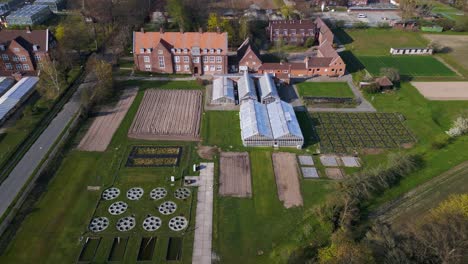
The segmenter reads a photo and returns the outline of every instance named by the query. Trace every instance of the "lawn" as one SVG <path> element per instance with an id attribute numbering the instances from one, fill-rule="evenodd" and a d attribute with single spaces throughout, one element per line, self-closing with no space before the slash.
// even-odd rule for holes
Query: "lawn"
<path id="1" fill-rule="evenodd" d="M 347 98 L 352 98 L 355 96 L 346 82 L 303 82 L 298 84 L 297 85 L 298 91 L 300 96 L 319 97 Z"/>
<path id="2" fill-rule="evenodd" d="M 456 21 L 462 18 L 464 14 L 464 12 L 455 8 L 451 6 L 437 1 L 433 1 L 433 6 L 432 12 L 436 14 L 440 14 L 445 17 Z"/>
<path id="3" fill-rule="evenodd" d="M 414 77 L 421 76 L 428 76 L 432 77 L 439 76 L 456 76 L 456 74 L 435 58 L 430 56 L 358 56 L 359 60 L 372 75 L 379 76 L 381 68 L 397 68 L 402 76 L 410 76 Z"/>
<path id="4" fill-rule="evenodd" d="M 172 198 L 172 190 L 181 185 L 182 175 L 186 175 L 193 163 L 200 162 L 195 153 L 194 142 L 156 142 L 127 139 L 127 132 L 143 96 L 143 90 L 141 90 L 113 138 L 111 144 L 106 152 L 84 152 L 73 150 L 67 153 L 54 177 L 48 184 L 40 187 L 45 190 L 36 203 L 30 202 L 29 213 L 4 252 L 0 257 L 0 263 L 31 263 L 39 261 L 43 263 L 76 263 L 87 237 L 103 237 L 94 258 L 95 262 L 106 263 L 114 237 L 129 237 L 123 263 L 135 263 L 142 237 L 158 236 L 153 260 L 159 263 L 166 262 L 166 252 L 170 237 L 183 237 L 182 248 L 182 260 L 174 263 L 191 263 L 191 258 L 193 243 L 193 232 L 184 233 L 169 231 L 167 227 L 168 217 L 163 217 L 163 227 L 153 233 L 143 232 L 141 225 L 144 216 L 149 213 L 156 216 L 161 216 L 154 208 L 161 203 L 149 201 L 149 192 L 156 187 L 165 187 L 169 191 L 167 199 Z M 178 167 L 164 168 L 126 168 L 124 164 L 133 145 L 182 146 L 183 150 L 181 161 Z M 118 217 L 111 217 L 106 210 L 109 202 L 99 202 L 102 191 L 111 186 L 118 186 L 121 190 L 120 199 L 130 204 L 129 212 L 123 214 L 122 217 L 130 213 L 135 214 L 137 227 L 130 232 L 120 233 L 115 230 L 115 222 Z M 112 221 L 105 232 L 93 234 L 86 229 L 93 216 L 107 216 Z M 191 204 L 196 198 L 196 192 L 192 191 L 192 198 L 185 202 L 179 202 L 179 213 L 183 213 L 189 220 L 188 230 L 193 230 L 195 211 Z M 129 187 L 141 187 L 146 191 L 140 203 L 128 201 L 124 196 Z M 169 175 L 174 175 L 176 179 L 175 186 L 171 187 L 169 181 Z M 102 188 L 97 191 L 87 190 L 88 186 L 98 186 Z M 78 142 L 80 137 L 85 131 L 80 131 L 73 142 Z"/>
<path id="5" fill-rule="evenodd" d="M 224 150 L 229 150 L 243 148 L 242 142 L 240 134 L 241 133 L 240 128 L 239 111 L 208 111 L 203 114 L 202 131 L 202 137 L 204 145 L 214 146 L 218 146 Z"/>

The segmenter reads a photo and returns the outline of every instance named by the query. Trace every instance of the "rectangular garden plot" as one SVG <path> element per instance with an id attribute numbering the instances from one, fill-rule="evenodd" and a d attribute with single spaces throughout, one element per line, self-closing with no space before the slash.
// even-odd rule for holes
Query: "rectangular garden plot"
<path id="1" fill-rule="evenodd" d="M 312 120 L 322 153 L 351 153 L 358 150 L 365 149 L 394 148 L 407 145 L 415 142 L 415 138 L 403 124 L 398 113 L 311 113 Z"/>
<path id="2" fill-rule="evenodd" d="M 249 156 L 247 152 L 222 152 L 220 159 L 220 179 L 219 194 L 223 196 L 244 197 L 251 197 L 252 193 L 251 182 L 251 177 Z"/>
<path id="3" fill-rule="evenodd" d="M 166 260 L 169 261 L 177 261 L 181 260 L 182 256 L 182 252 L 183 240 L 181 237 L 170 237 L 166 256 Z"/>
<path id="4" fill-rule="evenodd" d="M 202 91 L 192 90 L 159 90 L 151 89 L 146 91 L 134 120 L 127 135 L 132 138 L 151 140 L 177 140 L 194 141 L 199 140 L 200 125 L 200 121 L 202 109 Z"/>
<path id="5" fill-rule="evenodd" d="M 124 258 L 125 253 L 128 240 L 128 238 L 125 238 L 117 237 L 115 238 L 114 238 L 111 250 L 109 254 L 108 261 L 122 261 Z"/>
<path id="6" fill-rule="evenodd" d="M 87 263 L 92 261 L 93 260 L 100 243 L 101 239 L 99 236 L 99 238 L 95 237 L 96 238 L 88 237 L 86 243 L 85 243 L 81 252 L 79 258 L 78 262 Z"/>
<path id="7" fill-rule="evenodd" d="M 292 153 L 278 152 L 280 153 L 273 153 L 272 157 L 277 189 L 279 199 L 282 201 L 285 208 L 289 208 L 303 205 L 303 200 L 300 187 L 298 168 L 297 162 L 296 155 Z"/>
<path id="8" fill-rule="evenodd" d="M 182 147 L 176 146 L 134 146 L 131 151 L 126 163 L 126 167 L 169 167 L 178 166 L 181 158 L 182 152 Z"/>
<path id="9" fill-rule="evenodd" d="M 151 261 L 153 258 L 154 251 L 156 243 L 157 238 L 155 237 L 146 237 L 141 239 L 141 241 L 138 255 L 137 260 L 140 261 Z"/>

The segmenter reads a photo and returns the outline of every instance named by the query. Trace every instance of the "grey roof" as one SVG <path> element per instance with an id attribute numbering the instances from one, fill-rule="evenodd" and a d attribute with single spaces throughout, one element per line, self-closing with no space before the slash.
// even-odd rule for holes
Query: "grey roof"
<path id="1" fill-rule="evenodd" d="M 212 100 L 218 100 L 216 99 L 226 98 L 234 101 L 235 100 L 234 93 L 234 85 L 232 80 L 226 77 L 220 77 L 213 80 L 213 85 Z"/>
<path id="2" fill-rule="evenodd" d="M 29 17 L 41 12 L 46 9 L 50 9 L 49 8 L 47 5 L 26 5 L 21 8 L 11 13 L 8 17 Z"/>
<path id="3" fill-rule="evenodd" d="M 11 110 L 18 104 L 22 101 L 23 97 L 27 96 L 32 90 L 40 79 L 37 77 L 24 77 L 4 94 L 0 98 L 0 120 L 1 120 L 10 113 Z"/>
<path id="4" fill-rule="evenodd" d="M 265 74 L 260 78 L 260 91 L 259 89 L 261 99 L 263 100 L 264 98 L 269 97 L 279 98 L 278 92 L 272 76 L 267 73 L 263 73 Z"/>
<path id="5" fill-rule="evenodd" d="M 12 78 L 8 77 L 0 77 L 0 96 L 1 96 L 5 93 L 6 93 L 8 89 L 12 87 L 15 82 L 16 81 Z"/>
<path id="6" fill-rule="evenodd" d="M 257 95 L 256 94 L 254 82 L 247 72 L 245 72 L 243 76 L 239 79 L 237 84 L 238 88 L 238 93 L 240 101 L 241 100 L 250 98 L 252 99 L 256 99 Z"/>
<path id="7" fill-rule="evenodd" d="M 249 100 L 242 103 L 240 107 L 240 115 L 241 135 L 243 140 L 248 139 L 254 136 L 259 136 L 268 139 L 273 139 L 273 136 L 269 120 L 266 106 L 256 101 L 252 100 Z"/>
<path id="8" fill-rule="evenodd" d="M 298 138 L 303 139 L 303 136 L 296 116 L 293 107 L 287 103 L 279 100 L 274 102 L 266 105 L 274 138 L 279 139 L 286 136 L 293 136 Z"/>
<path id="9" fill-rule="evenodd" d="M 64 0 L 37 0 L 33 3 L 35 4 L 42 3 L 46 4 L 53 3 L 60 3 Z"/>
<path id="10" fill-rule="evenodd" d="M 0 3 L 0 16 L 2 16 L 8 13 L 9 11 L 9 7 L 7 3 Z"/>

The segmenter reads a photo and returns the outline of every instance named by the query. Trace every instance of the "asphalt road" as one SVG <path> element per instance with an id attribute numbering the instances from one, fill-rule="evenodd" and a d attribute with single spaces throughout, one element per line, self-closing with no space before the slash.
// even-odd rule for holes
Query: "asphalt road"
<path id="1" fill-rule="evenodd" d="M 15 199 L 28 180 L 59 137 L 65 128 L 80 109 L 80 89 L 78 89 L 71 98 L 70 101 L 65 104 L 63 108 L 51 122 L 47 128 L 43 132 L 10 173 L 8 177 L 4 180 L 0 186 L 0 218 L 4 214 Z"/>

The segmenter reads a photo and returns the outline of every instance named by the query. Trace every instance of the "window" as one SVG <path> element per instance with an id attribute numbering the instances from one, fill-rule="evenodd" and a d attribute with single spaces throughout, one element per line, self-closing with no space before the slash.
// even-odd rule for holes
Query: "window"
<path id="1" fill-rule="evenodd" d="M 288 73 L 288 70 L 283 70 L 283 73 Z"/>
<path id="2" fill-rule="evenodd" d="M 175 56 L 174 59 L 176 63 L 179 63 L 180 61 L 180 56 Z"/>
<path id="3" fill-rule="evenodd" d="M 13 68 L 11 64 L 12 63 L 5 63 L 6 70 L 12 70 Z"/>
<path id="4" fill-rule="evenodd" d="M 256 64 L 255 60 L 254 62 L 252 62 L 253 65 L 257 65 Z"/>
<path id="5" fill-rule="evenodd" d="M 23 64 L 23 69 L 27 71 L 31 70 L 30 69 L 29 65 L 27 64 Z"/>
<path id="6" fill-rule="evenodd" d="M 13 55 L 12 59 L 14 60 L 12 61 L 18 61 L 19 60 L 18 56 L 14 55 Z"/>
<path id="7" fill-rule="evenodd" d="M 189 56 L 184 56 L 184 63 L 189 63 Z"/>
<path id="8" fill-rule="evenodd" d="M 275 35 L 279 35 L 279 29 L 275 29 Z"/>
<path id="9" fill-rule="evenodd" d="M 288 30 L 286 29 L 284 30 L 283 31 L 283 35 L 288 35 Z"/>
<path id="10" fill-rule="evenodd" d="M 16 69 L 18 70 L 22 70 L 22 65 L 20 64 L 16 64 Z"/>
<path id="11" fill-rule="evenodd" d="M 37 61 L 41 61 L 41 56 L 39 55 L 34 55 L 35 60 Z"/>
<path id="12" fill-rule="evenodd" d="M 19 52 L 20 51 L 19 48 L 13 48 L 14 53 L 15 52 Z"/>
<path id="13" fill-rule="evenodd" d="M 210 63 L 213 63 L 215 61 L 215 57 L 213 56 L 211 56 L 209 57 Z"/>
<path id="14" fill-rule="evenodd" d="M 217 65 L 216 67 L 216 71 L 222 71 L 222 66 L 221 65 Z"/>
<path id="15" fill-rule="evenodd" d="M 26 60 L 26 56 L 20 56 L 19 59 L 20 57 L 20 61 L 25 62 Z"/>
<path id="16" fill-rule="evenodd" d="M 204 69 L 205 73 L 207 71 L 209 71 L 209 66 L 208 65 L 204 65 Z"/>
<path id="17" fill-rule="evenodd" d="M 8 61 L 9 60 L 9 56 L 6 54 L 2 54 L 2 57 L 3 61 Z"/>
<path id="18" fill-rule="evenodd" d="M 158 50 L 158 54 L 160 55 L 163 54 L 163 50 Z"/>
<path id="19" fill-rule="evenodd" d="M 144 61 L 145 63 L 149 63 L 150 61 L 150 57 L 148 56 L 144 56 Z"/>
<path id="20" fill-rule="evenodd" d="M 215 71 L 215 66 L 210 66 L 210 71 Z"/>
<path id="21" fill-rule="evenodd" d="M 159 61 L 159 68 L 165 68 L 165 65 L 164 56 L 160 56 L 158 57 Z"/>
<path id="22" fill-rule="evenodd" d="M 176 71 L 180 71 L 180 65 L 176 65 L 175 67 Z"/>
<path id="23" fill-rule="evenodd" d="M 295 35 L 296 33 L 296 29 L 291 29 L 291 34 Z"/>
<path id="24" fill-rule="evenodd" d="M 149 64 L 145 64 L 145 70 L 147 71 L 151 71 L 151 65 Z"/>
<path id="25" fill-rule="evenodd" d="M 184 70 L 186 71 L 190 71 L 190 66 L 188 65 L 184 65 Z"/>
<path id="26" fill-rule="evenodd" d="M 223 62 L 222 61 L 222 57 L 221 56 L 217 56 L 216 58 L 216 62 L 219 63 Z"/>
<path id="27" fill-rule="evenodd" d="M 206 63 L 208 62 L 208 57 L 206 56 L 203 57 L 203 62 Z"/>
<path id="28" fill-rule="evenodd" d="M 200 63 L 200 57 L 194 57 L 193 59 L 193 63 Z"/>

